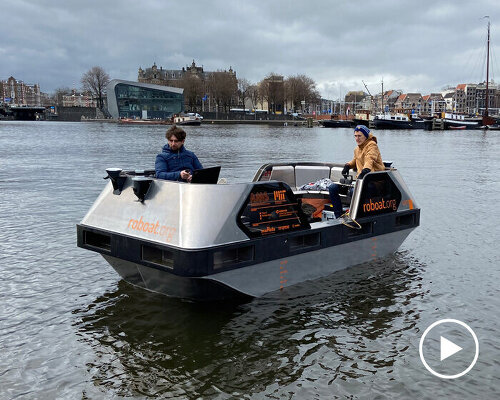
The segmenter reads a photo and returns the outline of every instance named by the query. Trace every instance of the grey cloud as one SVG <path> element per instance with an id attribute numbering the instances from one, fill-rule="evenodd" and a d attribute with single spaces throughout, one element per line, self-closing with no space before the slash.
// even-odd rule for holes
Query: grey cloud
<path id="1" fill-rule="evenodd" d="M 193 59 L 208 70 L 234 68 L 239 76 L 256 83 L 270 72 L 286 75 L 306 74 L 317 82 L 324 97 L 335 97 L 349 89 L 364 89 L 361 79 L 370 84 L 370 90 L 377 91 L 382 77 L 389 88 L 426 93 L 446 86 L 481 78 L 479 61 L 485 40 L 486 24 L 482 17 L 489 14 L 492 25 L 493 53 L 499 49 L 494 39 L 500 35 L 500 6 L 496 0 L 460 1 L 341 1 L 211 1 L 194 0 L 189 2 L 165 1 L 48 1 L 36 1 L 13 1 L 3 5 L 6 15 L 0 28 L 0 78 L 5 79 L 12 75 L 29 83 L 40 83 L 42 91 L 50 92 L 61 86 L 78 86 L 82 74 L 94 65 L 101 65 L 113 78 L 136 79 L 138 66 L 149 67 L 154 62 L 166 68 L 177 68 L 190 64 Z"/>

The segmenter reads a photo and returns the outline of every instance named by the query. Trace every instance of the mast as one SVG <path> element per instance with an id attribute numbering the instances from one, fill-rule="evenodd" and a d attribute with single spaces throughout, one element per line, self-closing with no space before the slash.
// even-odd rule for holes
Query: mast
<path id="1" fill-rule="evenodd" d="M 383 83 L 383 79 L 382 77 L 381 86 L 382 84 L 381 90 L 382 88 L 381 104 L 382 110 L 381 109 L 382 114 L 385 114 L 384 107 L 384 92 Z"/>
<path id="2" fill-rule="evenodd" d="M 488 114 L 489 94 L 489 60 L 490 40 L 490 22 L 488 19 L 488 25 L 487 46 L 487 61 L 486 82 L 486 99 L 485 114 L 484 114 L 487 118 Z"/>

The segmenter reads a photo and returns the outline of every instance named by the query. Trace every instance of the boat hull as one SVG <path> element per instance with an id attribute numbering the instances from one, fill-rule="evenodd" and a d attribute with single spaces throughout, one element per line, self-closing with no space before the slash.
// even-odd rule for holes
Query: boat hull
<path id="1" fill-rule="evenodd" d="M 373 119 L 373 125 L 375 129 L 425 129 L 425 121 L 414 122 L 416 121 L 395 121 L 389 120 Z"/>
<path id="2" fill-rule="evenodd" d="M 477 129 L 480 125 L 478 122 L 470 121 L 459 121 L 448 119 L 443 119 L 444 129 L 448 129 L 463 130 Z"/>
<path id="3" fill-rule="evenodd" d="M 353 127 L 354 125 L 353 121 L 351 120 L 322 120 L 320 123 L 325 127 L 329 128 L 348 127 Z"/>
<path id="4" fill-rule="evenodd" d="M 186 298 L 197 300 L 218 300 L 237 297 L 259 297 L 278 290 L 283 290 L 293 285 L 310 280 L 322 278 L 349 267 L 382 258 L 395 252 L 414 228 L 404 230 L 323 249 L 274 260 L 246 267 L 200 277 L 178 276 L 159 268 L 155 268 L 128 261 L 107 255 L 102 255 L 106 260 L 124 280 L 133 285 L 154 292 L 173 297 Z"/>
<path id="5" fill-rule="evenodd" d="M 121 124 L 138 125 L 170 125 L 172 121 L 162 120 L 151 120 L 131 119 L 120 119 L 117 121 Z"/>
<path id="6" fill-rule="evenodd" d="M 177 125 L 188 126 L 199 126 L 201 125 L 201 121 L 187 121 L 183 122 L 178 122 L 174 123 Z"/>

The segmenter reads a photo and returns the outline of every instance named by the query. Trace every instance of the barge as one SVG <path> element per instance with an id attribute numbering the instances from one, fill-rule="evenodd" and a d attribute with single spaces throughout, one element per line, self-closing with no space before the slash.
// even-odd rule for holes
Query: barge
<path id="1" fill-rule="evenodd" d="M 77 243 L 79 247 L 100 253 L 124 280 L 141 288 L 175 297 L 204 300 L 215 300 L 238 296 L 258 297 L 306 281 L 324 277 L 338 270 L 386 256 L 396 251 L 410 233 L 419 225 L 420 210 L 397 169 L 388 167 L 383 171 L 369 173 L 361 180 L 356 180 L 352 170 L 349 176 L 342 176 L 343 163 L 266 163 L 257 172 L 251 182 L 230 184 L 193 184 L 155 179 L 153 170 L 137 171 L 107 170 L 109 181 L 77 228 Z M 346 215 L 336 220 L 328 207 L 328 191 L 300 189 L 306 184 L 326 177 L 341 185 L 341 196 Z"/>

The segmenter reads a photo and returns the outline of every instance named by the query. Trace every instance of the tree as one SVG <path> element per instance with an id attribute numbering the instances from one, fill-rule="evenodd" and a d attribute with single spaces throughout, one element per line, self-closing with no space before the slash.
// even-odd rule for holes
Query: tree
<path id="1" fill-rule="evenodd" d="M 232 104 L 233 100 L 237 94 L 237 80 L 234 74 L 224 71 L 218 71 L 210 74 L 208 81 L 208 87 L 212 96 L 217 104 L 217 108 L 223 107 L 223 110 L 227 112 Z"/>
<path id="2" fill-rule="evenodd" d="M 191 111 L 197 111 L 196 106 L 203 95 L 203 84 L 198 76 L 194 74 L 190 73 L 186 73 L 182 79 L 179 86 L 184 89 L 184 95 L 185 101 Z"/>
<path id="3" fill-rule="evenodd" d="M 238 92 L 240 99 L 240 103 L 242 104 L 243 108 L 244 110 L 245 108 L 245 100 L 249 97 L 248 93 L 251 86 L 250 82 L 246 79 L 245 78 L 242 78 L 238 79 Z"/>
<path id="4" fill-rule="evenodd" d="M 257 105 L 261 99 L 258 85 L 250 85 L 247 90 L 247 96 L 250 100 L 252 105 L 252 109 L 255 110 L 257 107 Z"/>
<path id="5" fill-rule="evenodd" d="M 102 109 L 104 103 L 103 99 L 106 86 L 109 83 L 110 79 L 109 75 L 105 72 L 103 68 L 98 66 L 94 66 L 82 76 L 81 81 L 84 91 L 90 91 L 94 97 L 98 102 L 98 107 Z"/>
<path id="6" fill-rule="evenodd" d="M 320 102 L 320 95 L 316 87 L 314 80 L 302 74 L 294 76 L 288 77 L 285 83 L 285 96 L 287 101 L 291 104 L 293 109 L 297 110 L 301 109 L 301 102 L 304 101 L 308 104 L 316 104 Z"/>
<path id="7" fill-rule="evenodd" d="M 72 90 L 67 87 L 63 87 L 56 89 L 53 95 L 52 96 L 52 101 L 58 106 L 62 106 L 63 104 L 63 96 L 67 95 L 71 95 L 71 91 Z"/>
<path id="8" fill-rule="evenodd" d="M 268 105 L 268 111 L 274 113 L 277 111 L 281 112 L 284 111 L 284 85 L 283 76 L 274 73 L 270 73 L 261 81 L 259 85 L 260 93 L 262 98 L 267 101 Z"/>

